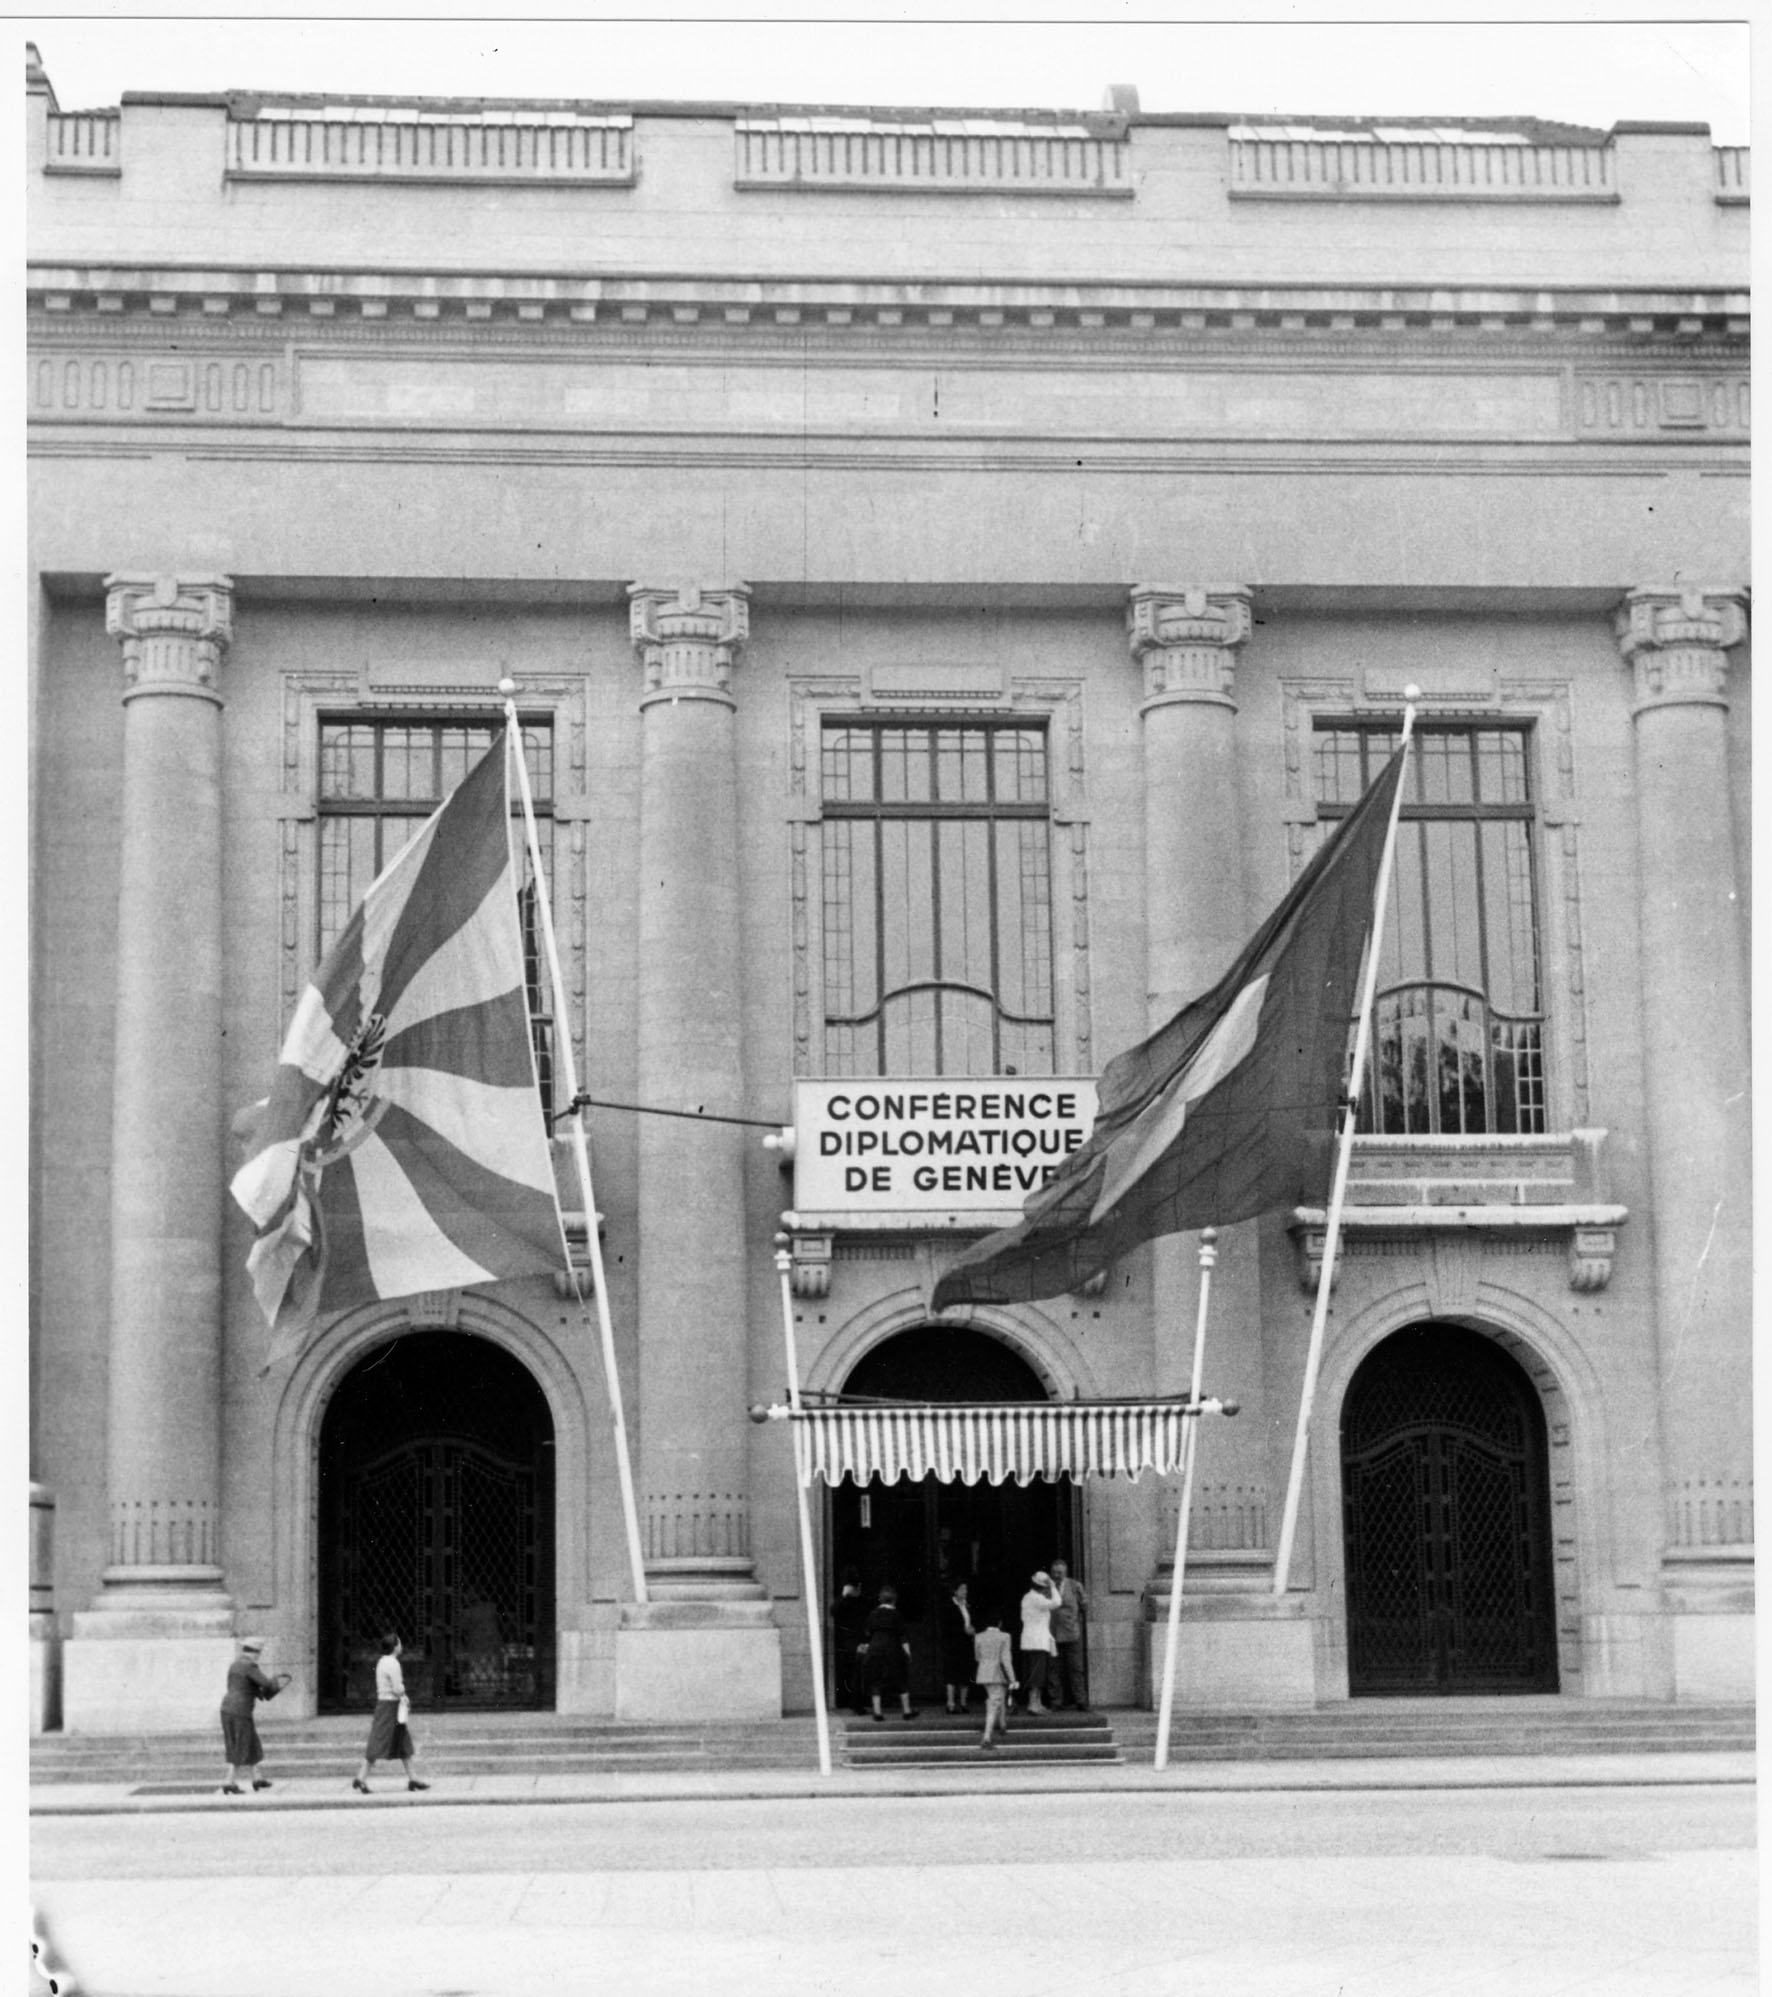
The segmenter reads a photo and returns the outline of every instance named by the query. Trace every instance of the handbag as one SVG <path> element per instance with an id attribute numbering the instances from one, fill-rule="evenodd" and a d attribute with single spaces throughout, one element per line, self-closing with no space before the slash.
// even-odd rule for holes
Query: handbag
<path id="1" fill-rule="evenodd" d="M 405 1726 L 410 1719 L 410 1700 L 406 1695 L 402 1694 L 398 1701 L 396 1718 L 399 1725 Z"/>

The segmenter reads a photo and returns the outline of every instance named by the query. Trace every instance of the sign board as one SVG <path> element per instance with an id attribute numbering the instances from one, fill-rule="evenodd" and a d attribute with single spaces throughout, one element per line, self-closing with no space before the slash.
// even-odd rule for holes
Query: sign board
<path id="1" fill-rule="evenodd" d="M 805 1213 L 913 1214 L 959 1210 L 1000 1210 L 1007 1220 L 1087 1140 L 1097 1111 L 1094 1078 L 941 1078 L 800 1081 L 795 1096 L 795 1209 Z"/>

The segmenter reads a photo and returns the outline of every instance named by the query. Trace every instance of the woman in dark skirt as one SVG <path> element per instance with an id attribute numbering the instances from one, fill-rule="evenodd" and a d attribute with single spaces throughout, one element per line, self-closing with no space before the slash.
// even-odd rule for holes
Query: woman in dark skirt
<path id="1" fill-rule="evenodd" d="M 400 1760 L 410 1791 L 424 1791 L 431 1785 L 415 1777 L 412 1766 L 415 1749 L 407 1724 L 409 1706 L 399 1662 L 402 1646 L 397 1632 L 384 1635 L 375 1673 L 377 1700 L 364 1756 L 351 1786 L 363 1794 L 370 1794 L 367 1778 L 375 1761 L 388 1757 Z"/>
<path id="2" fill-rule="evenodd" d="M 897 1606 L 897 1590 L 889 1583 L 880 1586 L 878 1604 L 869 1614 L 865 1625 L 866 1651 L 863 1661 L 864 1682 L 869 1696 L 873 1719 L 883 1721 L 882 1694 L 895 1693 L 899 1698 L 905 1719 L 916 1717 L 907 1687 L 910 1648 L 904 1623 Z"/>
<path id="3" fill-rule="evenodd" d="M 968 1582 L 961 1580 L 943 1592 L 941 1600 L 941 1634 L 946 1711 L 951 1714 L 965 1711 L 976 1668 L 974 1648 L 975 1631 L 971 1613 Z"/>
<path id="4" fill-rule="evenodd" d="M 230 1665 L 220 1715 L 228 1772 L 221 1794 L 243 1795 L 242 1777 L 249 1777 L 253 1791 L 271 1788 L 271 1781 L 254 1773 L 263 1760 L 263 1751 L 253 1715 L 257 1700 L 272 1698 L 291 1681 L 286 1672 L 273 1679 L 264 1672 L 259 1661 L 264 1647 L 263 1638 L 252 1637 L 242 1640 L 239 1656 Z"/>

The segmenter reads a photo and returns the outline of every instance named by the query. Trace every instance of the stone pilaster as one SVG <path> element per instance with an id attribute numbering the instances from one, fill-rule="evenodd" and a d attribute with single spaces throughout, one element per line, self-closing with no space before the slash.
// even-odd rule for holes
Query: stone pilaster
<path id="1" fill-rule="evenodd" d="M 222 1098 L 221 746 L 219 668 L 231 635 L 231 583 L 216 575 L 181 578 L 117 574 L 107 579 L 107 628 L 122 644 L 125 706 L 110 1233 L 112 1305 L 106 1432 L 111 1542 L 101 1590 L 91 1610 L 77 1615 L 65 1662 L 64 1707 L 68 1728 L 189 1726 L 212 1711 L 214 1669 L 231 1655 L 232 1613 L 219 1562 L 221 1279 L 225 1132 Z"/>
<path id="2" fill-rule="evenodd" d="M 1632 676 L 1641 911 L 1645 1070 L 1658 1347 L 1670 1526 L 1664 1567 L 1674 1619 L 1676 1693 L 1714 1694 L 1724 1652 L 1740 1651 L 1741 1696 L 1751 1696 L 1751 1622 L 1738 1612 L 1751 1602 L 1751 1502 L 1746 1509 L 1745 1540 L 1688 1546 L 1678 1528 L 1693 1492 L 1751 1489 L 1751 1170 L 1747 983 L 1727 748 L 1728 652 L 1747 635 L 1743 603 L 1737 591 L 1676 587 L 1632 590 L 1615 617 L 1620 650 Z"/>
<path id="3" fill-rule="evenodd" d="M 779 1640 L 751 1561 L 748 1478 L 747 1315 L 743 1132 L 736 1124 L 642 1116 L 639 1131 L 640 1504 L 651 1606 L 625 1610 L 617 1648 L 617 1710 L 620 1717 L 759 1716 L 780 1712 Z M 639 1092 L 642 1103 L 726 1116 L 744 1115 L 742 945 L 734 663 L 749 631 L 744 587 L 678 589 L 638 584 L 631 589 L 631 635 L 643 669 L 639 929 Z"/>

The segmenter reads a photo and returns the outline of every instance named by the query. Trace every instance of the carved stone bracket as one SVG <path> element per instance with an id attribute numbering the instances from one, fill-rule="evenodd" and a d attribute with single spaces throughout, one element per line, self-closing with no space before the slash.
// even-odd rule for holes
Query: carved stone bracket
<path id="1" fill-rule="evenodd" d="M 1132 589 L 1127 614 L 1130 649 L 1145 671 L 1145 705 L 1181 701 L 1222 705 L 1234 709 L 1235 647 L 1247 641 L 1253 628 L 1249 593 L 1245 588 L 1211 591 L 1204 588 L 1140 585 Z"/>
<path id="2" fill-rule="evenodd" d="M 748 590 L 745 585 L 664 587 L 637 583 L 630 586 L 630 635 L 645 671 L 644 707 L 660 700 L 705 699 L 732 705 L 731 680 L 735 656 L 748 637 Z"/>
<path id="3" fill-rule="evenodd" d="M 1338 1285 L 1343 1258 L 1367 1244 L 1395 1240 L 1416 1241 L 1425 1252 L 1430 1304 L 1436 1315 L 1457 1315 L 1474 1308 L 1483 1240 L 1539 1236 L 1548 1242 L 1561 1235 L 1566 1243 L 1569 1287 L 1581 1292 L 1597 1292 L 1609 1283 L 1618 1231 L 1629 1215 L 1622 1206 L 1546 1206 L 1534 1207 L 1364 1207 L 1347 1209 L 1342 1216 L 1342 1239 L 1330 1290 Z M 1296 1208 L 1289 1219 L 1301 1289 L 1314 1294 L 1320 1279 L 1327 1234 L 1325 1209 Z"/>
<path id="4" fill-rule="evenodd" d="M 220 575 L 180 577 L 116 573 L 105 578 L 107 633 L 121 642 L 127 688 L 124 700 L 147 694 L 191 695 L 217 701 L 216 681 L 222 657 L 231 640 L 232 581 Z"/>
<path id="5" fill-rule="evenodd" d="M 814 1300 L 826 1298 L 830 1292 L 835 1237 L 829 1233 L 796 1234 L 792 1235 L 790 1284 L 793 1295 L 805 1299 Z"/>
<path id="6" fill-rule="evenodd" d="M 589 1301 L 594 1294 L 589 1238 L 584 1212 L 562 1209 L 562 1215 L 571 1271 L 555 1270 L 552 1281 L 556 1295 L 565 1300 Z M 605 1218 L 600 1212 L 596 1217 L 599 1241 L 605 1232 Z"/>
<path id="7" fill-rule="evenodd" d="M 1615 616 L 1615 629 L 1622 656 L 1635 670 L 1634 711 L 1683 704 L 1727 705 L 1728 649 L 1742 642 L 1747 632 L 1744 599 L 1740 592 L 1690 587 L 1633 589 Z"/>

